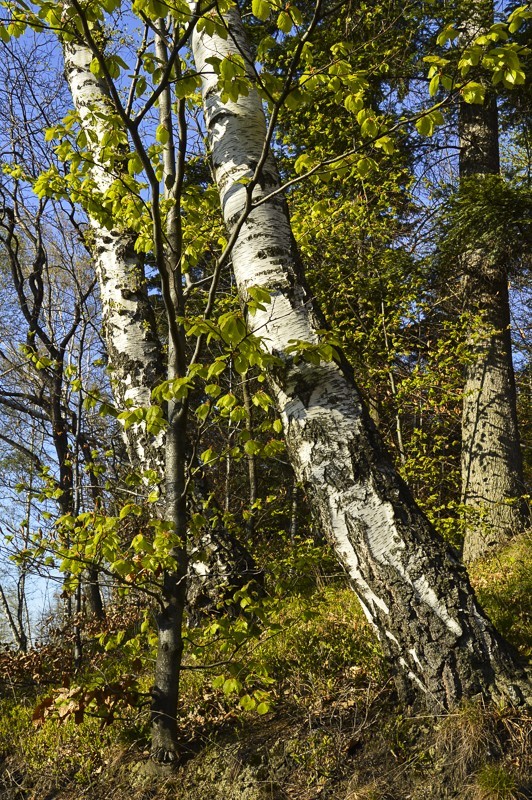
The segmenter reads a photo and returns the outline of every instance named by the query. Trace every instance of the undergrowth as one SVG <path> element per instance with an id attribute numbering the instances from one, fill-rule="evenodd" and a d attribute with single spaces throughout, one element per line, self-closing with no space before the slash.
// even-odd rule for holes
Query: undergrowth
<path id="1" fill-rule="evenodd" d="M 180 726 L 191 760 L 182 769 L 183 786 L 169 782 L 164 792 L 131 784 L 135 764 L 148 758 L 149 694 L 153 649 L 128 649 L 128 635 L 107 651 L 94 639 L 86 643 L 85 681 L 90 678 L 92 657 L 103 687 L 107 679 L 129 682 L 132 703 L 115 707 L 110 717 L 88 701 L 83 714 L 76 714 L 76 676 L 50 689 L 51 670 L 43 668 L 43 685 L 35 673 L 29 683 L 2 680 L 4 696 L 0 704 L 0 795 L 29 800 L 48 794 L 66 800 L 84 796 L 98 800 L 108 792 L 117 798 L 179 797 L 185 800 L 247 798 L 251 800 L 310 800 L 323 796 L 335 800 L 424 800 L 453 797 L 465 800 L 522 800 L 531 789 L 528 781 L 531 720 L 525 713 L 472 701 L 447 716 L 437 719 L 398 707 L 390 677 L 376 641 L 351 591 L 339 580 L 315 582 L 313 588 L 284 594 L 278 603 L 274 593 L 262 603 L 261 611 L 246 613 L 239 619 L 191 630 L 183 675 Z M 472 581 L 497 627 L 525 654 L 532 650 L 529 603 L 532 569 L 530 538 L 523 538 L 486 562 L 473 566 Z M 34 724 L 34 710 L 54 691 L 63 698 L 58 710 Z M 211 753 L 214 772 L 230 776 L 219 780 L 203 774 L 206 754 Z M 238 788 L 246 769 L 256 777 L 257 791 Z M 233 766 L 227 773 L 226 753 L 230 752 Z"/>
<path id="2" fill-rule="evenodd" d="M 517 538 L 505 548 L 489 558 L 477 561 L 470 569 L 471 581 L 481 604 L 501 634 L 525 656 L 530 657 L 532 653 L 532 532 Z"/>

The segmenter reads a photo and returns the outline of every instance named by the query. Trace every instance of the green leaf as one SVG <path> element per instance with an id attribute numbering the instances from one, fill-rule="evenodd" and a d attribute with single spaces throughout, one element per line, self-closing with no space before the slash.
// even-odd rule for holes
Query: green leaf
<path id="1" fill-rule="evenodd" d="M 303 22 L 303 15 L 301 11 L 294 5 L 290 5 L 290 14 L 292 18 L 294 24 L 300 26 Z"/>
<path id="2" fill-rule="evenodd" d="M 448 25 L 441 31 L 436 40 L 438 45 L 445 45 L 448 41 L 452 41 L 459 37 L 459 31 L 452 25 Z"/>
<path id="3" fill-rule="evenodd" d="M 278 15 L 277 22 L 277 27 L 283 32 L 287 34 L 291 32 L 293 26 L 293 22 L 290 16 L 287 12 L 283 11 Z"/>
<path id="4" fill-rule="evenodd" d="M 230 312 L 223 315 L 219 318 L 220 331 L 225 342 L 230 345 L 238 345 L 245 337 L 247 332 L 246 330 L 246 326 L 239 312 Z"/>
<path id="5" fill-rule="evenodd" d="M 375 166 L 375 162 L 371 159 L 367 157 L 363 157 L 357 162 L 356 169 L 358 174 L 361 178 L 365 178 L 371 173 Z"/>
<path id="6" fill-rule="evenodd" d="M 268 458 L 272 458 L 277 457 L 285 451 L 285 445 L 283 441 L 271 439 L 264 447 L 263 450 L 263 455 Z"/>
<path id="7" fill-rule="evenodd" d="M 252 0 L 252 12 L 254 16 L 263 21 L 268 18 L 271 12 L 271 7 L 270 3 L 265 0 Z"/>
<path id="8" fill-rule="evenodd" d="M 311 156 L 307 153 L 302 153 L 296 160 L 294 164 L 294 168 L 297 174 L 301 174 L 301 173 L 310 169 L 312 165 L 312 161 Z"/>
<path id="9" fill-rule="evenodd" d="M 382 149 L 386 154 L 390 155 L 394 153 L 395 147 L 394 140 L 389 136 L 383 136 L 376 140 L 374 144 L 375 148 Z"/>
<path id="10" fill-rule="evenodd" d="M 439 56 L 432 55 L 427 56 L 423 57 L 423 61 L 430 64 L 442 67 L 449 63 L 449 59 L 443 58 Z M 429 71 L 429 75 L 431 74 Z"/>
<path id="11" fill-rule="evenodd" d="M 525 74 L 522 70 L 514 69 L 509 69 L 504 72 L 503 81 L 504 85 L 508 88 L 514 88 L 514 86 L 524 83 L 526 78 Z"/>
<path id="12" fill-rule="evenodd" d="M 249 455 L 255 455 L 259 453 L 261 449 L 261 445 L 256 441 L 250 439 L 250 440 L 246 441 L 244 445 L 244 451 Z"/>
<path id="13" fill-rule="evenodd" d="M 233 393 L 229 392 L 218 399 L 217 404 L 219 408 L 224 409 L 230 409 L 234 407 L 237 403 L 237 398 Z"/>
<path id="14" fill-rule="evenodd" d="M 243 375 L 248 371 L 249 367 L 249 362 L 246 356 L 242 353 L 238 353 L 233 360 L 233 365 L 235 369 L 238 374 Z"/>
<path id="15" fill-rule="evenodd" d="M 141 75 L 138 77 L 135 88 L 135 93 L 136 97 L 140 97 L 146 90 L 147 86 L 147 82 L 145 77 Z"/>
<path id="16" fill-rule="evenodd" d="M 93 58 L 90 65 L 90 72 L 96 76 L 96 77 L 100 77 L 101 75 L 101 69 L 100 64 L 97 58 Z"/>
<path id="17" fill-rule="evenodd" d="M 211 447 L 201 453 L 201 456 L 200 456 L 202 463 L 206 464 L 212 461 L 214 456 L 214 453 Z"/>
<path id="18" fill-rule="evenodd" d="M 122 577 L 124 577 L 129 574 L 132 570 L 132 563 L 123 559 L 119 559 L 110 565 L 111 570 L 116 573 Z"/>
<path id="19" fill-rule="evenodd" d="M 214 362 L 209 366 L 208 371 L 208 378 L 217 377 L 224 371 L 227 365 L 225 360 L 220 359 Z"/>
<path id="20" fill-rule="evenodd" d="M 266 410 L 267 410 L 272 403 L 273 402 L 270 396 L 265 392 L 260 390 L 255 393 L 252 399 L 253 404 Z"/>
<path id="21" fill-rule="evenodd" d="M 229 678 L 224 681 L 223 686 L 223 691 L 226 696 L 230 694 L 238 692 L 241 688 L 241 683 L 235 678 Z"/>
<path id="22" fill-rule="evenodd" d="M 238 72 L 238 65 L 235 60 L 233 60 L 234 56 L 228 56 L 221 61 L 219 65 L 220 73 L 220 77 L 225 81 L 230 81 L 237 76 Z"/>
<path id="23" fill-rule="evenodd" d="M 437 92 L 439 87 L 440 81 L 440 77 L 439 73 L 438 73 L 434 75 L 430 81 L 429 86 L 429 93 L 431 97 L 435 95 Z"/>
<path id="24" fill-rule="evenodd" d="M 132 539 L 131 545 L 136 552 L 142 552 L 153 553 L 153 547 L 150 541 L 142 534 L 138 534 Z"/>
<path id="25" fill-rule="evenodd" d="M 356 114 L 362 109 L 363 105 L 363 98 L 356 94 L 350 94 L 345 98 L 344 103 L 344 108 L 351 113 Z"/>
<path id="26" fill-rule="evenodd" d="M 210 396 L 210 397 L 215 398 L 219 396 L 221 392 L 221 387 L 217 384 L 209 384 L 205 386 L 205 393 Z"/>
<path id="27" fill-rule="evenodd" d="M 285 102 L 286 107 L 290 110 L 295 110 L 300 107 L 304 100 L 305 100 L 305 96 L 301 90 L 295 87 L 287 96 Z"/>
<path id="28" fill-rule="evenodd" d="M 269 290 L 262 286 L 254 285 L 247 288 L 247 292 L 250 297 L 258 303 L 268 304 L 271 298 L 271 294 Z"/>
<path id="29" fill-rule="evenodd" d="M 376 120 L 372 117 L 368 117 L 362 122 L 361 127 L 361 134 L 366 137 L 371 138 L 375 137 L 378 133 L 379 128 Z"/>
<path id="30" fill-rule="evenodd" d="M 433 133 L 436 126 L 443 124 L 444 120 L 443 116 L 440 111 L 434 110 L 417 120 L 415 127 L 422 136 L 432 136 Z"/>
<path id="31" fill-rule="evenodd" d="M 165 125 L 159 125 L 156 130 L 156 134 L 155 137 L 157 141 L 164 145 L 168 142 L 170 137 L 169 132 Z"/>
<path id="32" fill-rule="evenodd" d="M 255 700 L 249 694 L 243 695 L 238 704 L 246 711 L 252 711 L 256 709 L 257 704 Z"/>
<path id="33" fill-rule="evenodd" d="M 482 84 L 475 82 L 470 82 L 461 90 L 462 97 L 465 102 L 469 104 L 482 104 L 484 101 L 486 88 Z"/>
<path id="34" fill-rule="evenodd" d="M 121 510 L 119 516 L 121 520 L 130 515 L 137 516 L 141 516 L 142 510 L 137 504 L 131 503 L 125 505 Z"/>
<path id="35" fill-rule="evenodd" d="M 204 421 L 208 416 L 210 412 L 211 406 L 210 402 L 206 402 L 197 407 L 195 411 L 196 416 L 199 420 Z"/>

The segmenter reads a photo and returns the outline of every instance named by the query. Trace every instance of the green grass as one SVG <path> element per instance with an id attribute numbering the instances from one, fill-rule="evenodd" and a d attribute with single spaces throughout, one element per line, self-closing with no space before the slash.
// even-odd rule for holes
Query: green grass
<path id="1" fill-rule="evenodd" d="M 516 800 L 521 796 L 518 790 L 517 783 L 514 775 L 503 766 L 496 764 L 487 764 L 479 770 L 475 778 L 473 792 L 474 800 Z"/>
<path id="2" fill-rule="evenodd" d="M 522 536 L 495 555 L 488 559 L 476 562 L 470 569 L 471 580 L 481 604 L 501 634 L 525 656 L 532 656 L 532 537 L 530 533 Z"/>
<path id="3" fill-rule="evenodd" d="M 181 722 L 184 738 L 212 741 L 230 725 L 236 741 L 278 725 L 282 752 L 288 781 L 294 780 L 310 794 L 340 776 L 343 781 L 372 741 L 379 742 L 378 763 L 389 771 L 410 764 L 412 773 L 433 762 L 454 763 L 454 774 L 474 800 L 520 800 L 516 777 L 497 748 L 498 732 L 503 731 L 503 741 L 515 737 L 514 752 L 527 752 L 514 733 L 525 730 L 521 722 L 470 702 L 440 723 L 435 734 L 418 719 L 393 706 L 387 667 L 353 592 L 340 582 L 317 586 L 265 600 L 260 616 L 247 615 L 211 632 L 189 632 L 208 645 L 188 654 L 182 679 Z M 20 689 L 18 695 L 0 701 L 0 757 L 23 765 L 24 783 L 40 794 L 67 788 L 72 795 L 95 787 L 112 759 L 128 752 L 128 763 L 148 748 L 149 706 L 122 709 L 116 721 L 108 728 L 89 714 L 77 726 L 72 715 L 63 721 L 51 718 L 38 728 L 32 722 L 35 696 Z M 532 653 L 532 631 L 529 599 L 532 594 L 532 550 L 530 537 L 522 537 L 496 556 L 474 565 L 471 578 L 480 600 L 500 631 L 524 653 Z M 152 680 L 153 652 L 147 648 L 130 663 L 123 647 L 106 655 L 101 649 L 95 652 L 95 671 L 103 675 L 107 658 L 110 676 L 115 678 L 117 658 L 124 676 L 135 671 L 142 692 L 148 692 Z M 243 709 L 239 700 L 256 692 L 267 694 L 272 714 L 263 721 L 259 713 Z M 357 796 L 368 798 L 379 792 L 370 768 L 357 783 Z M 225 692 L 223 686 L 213 688 L 213 678 L 222 674 L 240 682 L 238 690 Z M 345 761 L 346 747 L 360 747 L 351 767 Z M 351 730 L 355 722 L 363 733 L 353 745 Z M 90 679 L 92 665 L 88 661 L 85 673 Z M 487 749 L 498 758 L 485 760 Z"/>

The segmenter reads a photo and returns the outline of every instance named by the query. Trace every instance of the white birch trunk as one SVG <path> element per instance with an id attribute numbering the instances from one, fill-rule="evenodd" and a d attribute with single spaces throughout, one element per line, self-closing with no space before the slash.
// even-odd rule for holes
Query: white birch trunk
<path id="1" fill-rule="evenodd" d="M 121 227 L 119 219 L 110 230 L 93 217 L 89 217 L 94 243 L 92 248 L 99 285 L 102 307 L 103 331 L 108 354 L 112 386 L 116 404 L 122 410 L 129 406 L 149 406 L 151 402 L 151 390 L 164 376 L 161 355 L 161 347 L 157 337 L 152 309 L 148 299 L 142 259 L 134 250 L 136 234 Z M 95 132 L 100 143 L 109 126 L 97 113 L 108 115 L 113 108 L 105 85 L 90 70 L 92 52 L 88 47 L 77 42 L 69 42 L 64 45 L 65 72 L 75 106 L 85 132 Z M 164 463 L 162 435 L 157 441 L 147 434 L 143 423 L 130 428 L 125 436 L 129 454 L 133 464 L 143 469 L 154 469 L 161 474 Z M 90 174 L 102 196 L 119 176 L 101 160 L 100 147 L 87 138 L 95 164 Z"/>
<path id="2" fill-rule="evenodd" d="M 249 321 L 254 332 L 263 339 L 264 347 L 281 358 L 285 367 L 270 375 L 270 383 L 283 423 L 288 449 L 298 480 L 306 485 L 323 529 L 350 577 L 369 621 L 376 627 L 383 646 L 407 680 L 401 683 L 424 695 L 430 707 L 451 707 L 462 697 L 480 692 L 491 693 L 498 684 L 518 701 L 521 692 L 512 685 L 513 660 L 478 607 L 463 568 L 431 528 L 391 466 L 346 367 L 333 362 L 320 364 L 296 363 L 287 350 L 294 339 L 317 342 L 316 330 L 322 326 L 303 280 L 284 199 L 279 195 L 252 211 L 242 227 L 231 256 L 239 291 L 245 299 L 248 286 L 259 285 L 269 290 L 272 300 L 265 311 L 259 311 Z M 231 233 L 246 206 L 246 188 L 239 180 L 252 177 L 263 148 L 266 126 L 261 100 L 255 91 L 235 102 L 222 103 L 209 58 L 241 53 L 252 60 L 238 12 L 234 9 L 224 17 L 231 33 L 227 39 L 195 32 L 192 45 L 197 68 L 203 79 L 204 110 L 225 222 Z M 279 180 L 273 158 L 269 158 L 252 195 L 255 201 L 279 187 Z"/>
<path id="3" fill-rule="evenodd" d="M 18 600 L 18 620 L 16 620 L 11 611 L 10 606 L 1 584 L 0 585 L 0 607 L 3 609 L 5 618 L 7 622 L 15 643 L 19 651 L 26 652 L 27 648 L 27 637 L 22 622 L 22 611 L 20 597 Z"/>

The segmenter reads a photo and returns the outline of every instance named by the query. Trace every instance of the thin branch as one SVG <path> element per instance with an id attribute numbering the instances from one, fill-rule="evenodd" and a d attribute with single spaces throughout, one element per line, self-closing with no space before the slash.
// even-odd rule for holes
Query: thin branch
<path id="1" fill-rule="evenodd" d="M 137 52 L 137 58 L 130 87 L 128 98 L 126 103 L 125 112 L 128 117 L 130 118 L 135 95 L 135 92 L 142 64 L 142 59 L 147 47 L 147 40 L 149 27 L 146 23 L 145 26 L 142 42 Z"/>
<path id="2" fill-rule="evenodd" d="M 0 433 L 0 440 L 3 441 L 19 451 L 24 454 L 27 458 L 31 460 L 36 468 L 41 471 L 43 469 L 43 465 L 41 461 L 37 455 L 30 449 L 21 443 L 2 433 Z"/>

